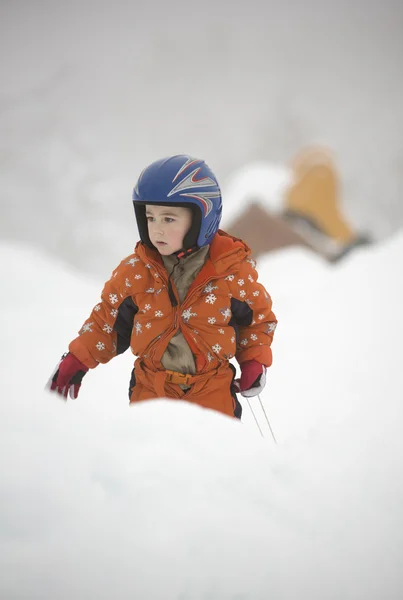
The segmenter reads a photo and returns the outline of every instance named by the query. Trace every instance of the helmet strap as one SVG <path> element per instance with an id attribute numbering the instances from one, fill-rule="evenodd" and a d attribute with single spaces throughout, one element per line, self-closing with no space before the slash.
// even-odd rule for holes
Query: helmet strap
<path id="1" fill-rule="evenodd" d="M 173 253 L 173 255 L 180 259 L 188 256 L 199 249 L 198 246 L 194 246 L 192 247 L 187 249 L 183 249 L 179 251 Z"/>

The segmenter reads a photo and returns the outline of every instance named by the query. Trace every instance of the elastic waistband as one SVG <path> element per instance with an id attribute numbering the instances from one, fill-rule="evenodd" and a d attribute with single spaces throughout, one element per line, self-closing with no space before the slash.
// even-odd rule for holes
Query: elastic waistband
<path id="1" fill-rule="evenodd" d="M 144 372 L 147 377 L 151 378 L 158 377 L 159 379 L 163 378 L 168 383 L 179 385 L 192 385 L 199 382 L 202 382 L 218 374 L 223 369 L 214 369 L 210 371 L 193 375 L 193 374 L 182 373 L 170 370 L 156 370 L 152 369 L 142 361 L 140 363 L 135 365 Z"/>

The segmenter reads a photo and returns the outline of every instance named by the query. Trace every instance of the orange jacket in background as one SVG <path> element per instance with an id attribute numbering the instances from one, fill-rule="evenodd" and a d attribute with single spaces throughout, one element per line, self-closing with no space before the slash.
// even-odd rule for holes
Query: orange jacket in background
<path id="1" fill-rule="evenodd" d="M 233 374 L 228 361 L 235 357 L 239 363 L 253 359 L 268 367 L 272 362 L 271 344 L 277 321 L 272 309 L 271 299 L 263 285 L 257 282 L 257 273 L 247 244 L 219 230 L 211 243 L 207 260 L 190 287 L 184 300 L 181 304 L 174 283 L 170 282 L 159 253 L 138 242 L 133 254 L 123 260 L 113 273 L 103 290 L 100 303 L 95 306 L 76 339 L 71 342 L 68 350 L 91 369 L 130 348 L 135 356 L 135 384 L 130 402 L 162 397 L 183 399 L 234 416 L 234 401 L 230 389 Z M 180 329 L 195 358 L 196 375 L 186 376 L 163 370 L 161 359 L 169 341 Z M 190 389 L 184 391 L 179 384 L 189 385 Z"/>

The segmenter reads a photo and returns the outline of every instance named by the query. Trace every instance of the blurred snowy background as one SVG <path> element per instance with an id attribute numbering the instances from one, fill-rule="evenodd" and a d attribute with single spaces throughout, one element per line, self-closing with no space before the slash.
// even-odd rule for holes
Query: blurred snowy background
<path id="1" fill-rule="evenodd" d="M 6 600 L 111 598 L 149 600 L 324 600 L 398 600 L 402 599 L 403 513 L 402 380 L 401 357 L 403 287 L 402 116 L 403 4 L 399 1 L 224 2 L 207 0 L 203 4 L 87 1 L 66 3 L 16 0 L 0 3 L 1 86 L 0 90 L 1 198 L 0 240 L 2 375 L 0 382 L 0 597 Z M 65 404 L 41 391 L 52 369 L 97 300 L 104 280 L 138 240 L 130 194 L 140 169 L 155 158 L 178 152 L 203 156 L 218 175 L 225 192 L 241 169 L 250 179 L 257 172 L 247 166 L 259 162 L 273 168 L 273 179 L 261 178 L 253 188 L 278 189 L 284 167 L 303 146 L 315 143 L 332 148 L 341 175 L 343 211 L 356 228 L 373 234 L 377 244 L 358 249 L 341 263 L 332 266 L 305 248 L 289 248 L 258 259 L 260 278 L 272 295 L 279 323 L 273 347 L 274 360 L 262 398 L 279 444 L 273 442 L 257 402 L 251 401 L 265 437 L 261 437 L 246 403 L 242 423 L 184 404 L 162 401 L 128 408 L 127 390 L 132 358 L 129 352 L 86 376 L 78 401 Z M 224 197 L 224 223 L 240 209 L 241 194 Z"/>
<path id="2" fill-rule="evenodd" d="M 168 154 L 183 153 L 205 157 L 224 188 L 235 172 L 249 162 L 288 163 L 303 146 L 318 143 L 332 148 L 341 175 L 343 208 L 353 226 L 381 240 L 403 226 L 403 112 L 403 85 L 401 67 L 403 52 L 403 5 L 400 0 L 298 1 L 249 0 L 231 3 L 213 0 L 194 5 L 182 0 L 167 2 L 84 0 L 71 2 L 4 0 L 0 5 L 1 93 L 0 97 L 1 191 L 2 216 L 0 226 L 0 237 L 32 243 L 91 273 L 104 277 L 131 248 L 137 236 L 130 203 L 131 191 L 140 170 L 152 160 Z M 224 215 L 232 213 L 229 200 L 224 206 Z"/>

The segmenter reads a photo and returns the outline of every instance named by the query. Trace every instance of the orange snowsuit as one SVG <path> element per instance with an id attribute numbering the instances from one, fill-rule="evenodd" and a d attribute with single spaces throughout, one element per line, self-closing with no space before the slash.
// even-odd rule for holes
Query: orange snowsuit
<path id="1" fill-rule="evenodd" d="M 182 303 L 158 252 L 139 242 L 133 254 L 123 260 L 113 273 L 103 290 L 100 303 L 96 305 L 80 331 L 80 335 L 70 343 L 69 350 L 90 369 L 106 362 L 130 347 L 136 358 L 132 380 L 133 388 L 129 402 L 165 397 L 181 399 L 234 416 L 235 403 L 231 388 L 234 375 L 229 362 L 234 356 L 239 363 L 253 359 L 268 367 L 272 364 L 271 344 L 277 321 L 272 309 L 271 297 L 257 279 L 254 261 L 250 257 L 250 250 L 244 242 L 219 230 L 211 243 L 206 261 L 191 285 Z M 161 362 L 165 349 L 179 329 L 182 333 L 195 359 L 196 374 L 187 374 L 165 370 Z"/>

